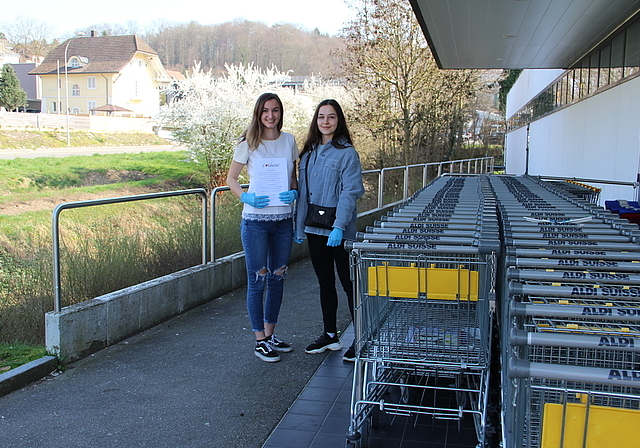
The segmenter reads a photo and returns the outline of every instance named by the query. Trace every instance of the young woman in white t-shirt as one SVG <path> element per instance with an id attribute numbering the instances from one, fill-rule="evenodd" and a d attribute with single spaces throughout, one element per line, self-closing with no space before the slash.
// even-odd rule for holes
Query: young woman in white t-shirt
<path id="1" fill-rule="evenodd" d="M 265 93 L 258 98 L 254 108 L 251 123 L 241 136 L 240 142 L 236 148 L 227 178 L 227 184 L 231 190 L 244 204 L 241 223 L 241 235 L 247 271 L 247 307 L 256 340 L 254 354 L 264 361 L 275 362 L 280 360 L 279 352 L 289 352 L 294 348 L 275 337 L 274 333 L 283 297 L 283 282 L 287 272 L 289 257 L 293 240 L 293 203 L 298 197 L 295 165 L 298 158 L 298 149 L 293 135 L 282 131 L 283 117 L 283 106 L 279 97 L 272 93 Z M 248 191 L 244 191 L 237 179 L 245 166 L 250 179 Z M 263 191 L 273 185 L 278 179 L 284 184 L 282 191 L 275 192 Z"/>

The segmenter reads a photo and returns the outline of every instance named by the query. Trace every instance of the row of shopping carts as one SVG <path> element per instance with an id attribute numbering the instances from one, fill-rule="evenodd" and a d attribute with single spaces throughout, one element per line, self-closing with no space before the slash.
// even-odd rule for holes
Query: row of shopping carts
<path id="1" fill-rule="evenodd" d="M 500 247 L 496 208 L 488 176 L 448 176 L 439 178 L 358 236 L 356 242 L 346 243 L 351 256 L 355 289 L 355 324 L 357 357 L 355 368 L 348 443 L 366 447 L 368 430 L 380 412 L 394 416 L 413 416 L 426 415 L 439 419 L 459 421 L 464 418 L 473 419 L 479 445 L 485 444 L 491 352 L 492 308 L 494 304 L 497 261 Z"/>
<path id="2" fill-rule="evenodd" d="M 502 446 L 506 448 L 573 448 L 640 447 L 637 428 L 640 423 L 640 245 L 638 241 L 638 227 L 616 217 L 606 210 L 577 197 L 567 189 L 529 177 L 491 176 L 491 183 L 499 211 L 504 245 L 500 269 L 503 280 L 498 308 L 500 333 Z"/>

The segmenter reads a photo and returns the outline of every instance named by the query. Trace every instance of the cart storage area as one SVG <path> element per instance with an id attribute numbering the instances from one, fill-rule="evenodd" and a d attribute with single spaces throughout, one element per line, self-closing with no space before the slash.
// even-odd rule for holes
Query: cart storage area
<path id="1" fill-rule="evenodd" d="M 459 176 L 441 176 L 345 245 L 351 254 L 355 293 L 356 359 L 347 445 L 366 447 L 369 432 L 379 417 L 416 416 L 473 423 L 479 447 L 500 445 L 505 448 L 639 447 L 636 428 L 640 422 L 640 234 L 637 226 L 594 204 L 598 189 L 567 182 L 546 182 L 527 176 Z"/>
<path id="2" fill-rule="evenodd" d="M 556 188 L 551 184 L 528 178 L 502 176 L 491 179 L 500 214 L 504 246 L 503 294 L 499 305 L 502 387 L 502 438 L 504 447 L 551 448 L 567 447 L 616 448 L 640 446 L 636 428 L 640 422 L 640 248 L 637 242 L 638 227 L 619 220 L 605 210 Z"/>
<path id="3" fill-rule="evenodd" d="M 479 443 L 484 443 L 488 393 L 491 338 L 491 324 L 498 245 L 499 241 L 495 206 L 487 177 L 442 177 L 415 195 L 412 199 L 358 236 L 358 242 L 350 243 L 356 292 L 356 347 L 358 355 L 355 366 L 351 425 L 347 439 L 367 447 L 367 432 L 381 411 L 389 415 L 410 415 L 425 414 L 437 419 L 461 420 L 465 416 L 473 419 Z"/>

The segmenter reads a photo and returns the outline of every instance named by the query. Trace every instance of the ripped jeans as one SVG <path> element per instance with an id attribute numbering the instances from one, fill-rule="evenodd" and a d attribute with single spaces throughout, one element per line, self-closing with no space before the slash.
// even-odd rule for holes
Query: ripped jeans
<path id="1" fill-rule="evenodd" d="M 253 332 L 264 331 L 264 323 L 277 324 L 278 317 L 283 297 L 283 282 L 287 272 L 289 258 L 293 241 L 293 223 L 292 218 L 282 220 L 272 221 L 241 220 L 241 237 L 244 250 L 247 273 L 247 307 Z"/>

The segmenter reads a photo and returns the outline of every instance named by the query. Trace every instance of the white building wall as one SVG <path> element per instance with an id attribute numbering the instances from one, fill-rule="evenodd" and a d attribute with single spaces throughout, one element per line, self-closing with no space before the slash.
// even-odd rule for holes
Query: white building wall
<path id="1" fill-rule="evenodd" d="M 124 107 L 133 111 L 137 114 L 149 117 L 155 116 L 159 112 L 160 106 L 160 95 L 157 87 L 157 83 L 153 81 L 154 77 L 154 73 L 149 65 L 142 55 L 137 55 L 129 64 L 121 70 L 121 76 L 113 83 L 113 96 L 114 104 Z"/>
<path id="2" fill-rule="evenodd" d="M 640 78 L 635 78 L 549 115 L 530 124 L 528 173 L 532 175 L 549 175 L 569 177 L 634 182 L 637 178 L 640 159 Z M 506 172 L 512 174 L 524 174 L 526 165 L 526 126 L 509 133 L 506 140 Z M 528 101 L 525 97 L 532 98 L 557 77 L 557 71 L 553 74 L 548 76 L 549 82 L 545 85 L 535 82 L 545 77 L 527 73 L 520 86 L 520 78 L 514 86 L 513 104 L 507 108 L 509 117 Z M 635 200 L 637 192 L 631 187 L 612 186 L 597 184 L 602 189 L 601 200 L 622 199 Z M 513 100 L 509 93 L 508 104 Z M 541 69 L 535 72 L 548 72 Z"/>
<path id="3" fill-rule="evenodd" d="M 509 133 L 505 137 L 505 150 L 504 161 L 507 173 L 524 173 L 526 170 L 526 155 L 527 135 L 527 131 L 526 127 L 523 127 Z"/>
<path id="4" fill-rule="evenodd" d="M 508 97 L 506 112 L 506 116 L 510 117 L 523 107 L 528 101 L 563 74 L 565 70 L 548 69 L 550 70 L 523 70 L 510 91 Z"/>

